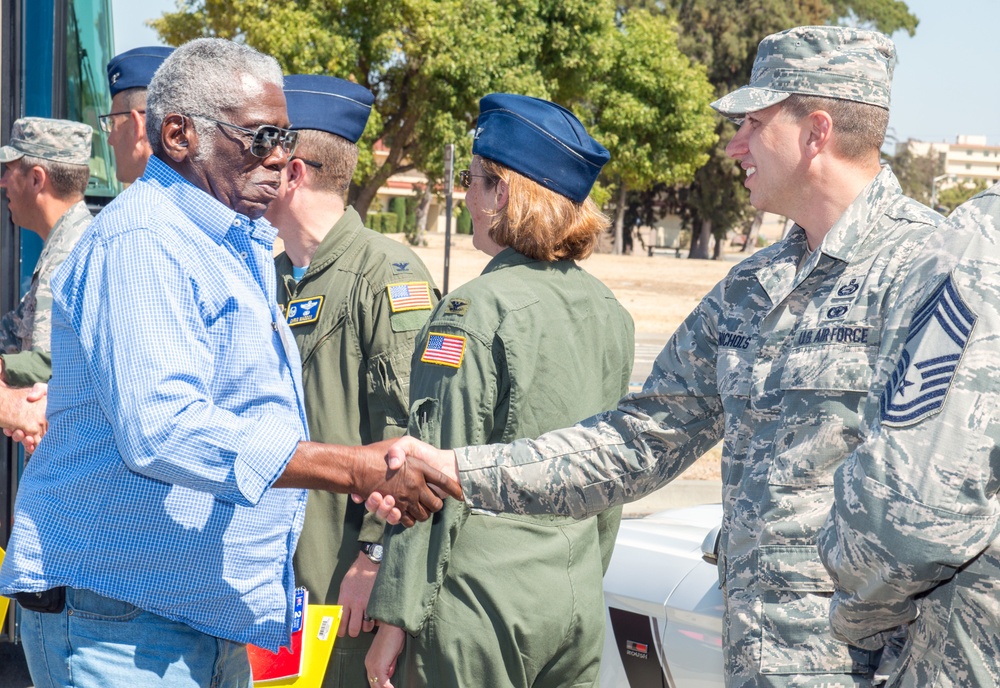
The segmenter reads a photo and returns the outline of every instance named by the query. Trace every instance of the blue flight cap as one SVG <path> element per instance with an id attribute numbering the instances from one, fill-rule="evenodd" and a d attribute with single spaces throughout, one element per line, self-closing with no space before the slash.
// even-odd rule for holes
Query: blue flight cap
<path id="1" fill-rule="evenodd" d="M 112 97 L 121 91 L 132 88 L 147 88 L 155 72 L 167 57 L 173 52 L 174 48 L 161 46 L 148 46 L 131 49 L 116 56 L 107 64 L 107 73 L 110 90 Z"/>
<path id="2" fill-rule="evenodd" d="M 581 123 L 569 110 L 548 101 L 522 95 L 495 93 L 482 97 L 473 146 L 473 154 L 498 162 L 529 178 L 543 186 L 578 203 L 586 199 L 601 169 L 610 157 L 608 150 L 589 135 Z"/>
<path id="3" fill-rule="evenodd" d="M 340 78 L 322 75 L 291 75 L 285 77 L 284 86 L 288 113 L 292 130 L 313 129 L 340 136 L 354 143 L 360 139 L 366 126 L 374 100 L 373 94 L 363 86 Z"/>

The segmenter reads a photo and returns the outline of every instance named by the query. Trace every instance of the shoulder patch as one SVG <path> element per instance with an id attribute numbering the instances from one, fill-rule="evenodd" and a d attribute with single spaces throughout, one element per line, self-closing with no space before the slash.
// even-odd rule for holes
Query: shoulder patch
<path id="1" fill-rule="evenodd" d="M 902 427 L 912 425 L 940 411 L 977 318 L 964 302 L 950 276 L 914 314 L 900 360 L 890 376 L 880 401 L 880 412 L 882 423 L 889 426 Z"/>
<path id="2" fill-rule="evenodd" d="M 459 368 L 463 359 L 466 345 L 466 338 L 462 336 L 430 332 L 426 346 L 421 357 L 422 362 Z"/>
<path id="3" fill-rule="evenodd" d="M 324 296 L 323 295 L 289 301 L 286 312 L 286 322 L 291 327 L 312 323 L 318 320 L 323 305 Z"/>
<path id="4" fill-rule="evenodd" d="M 425 282 L 410 282 L 391 284 L 386 286 L 391 308 L 392 313 L 413 310 L 428 310 L 432 308 L 429 284 Z"/>
<path id="5" fill-rule="evenodd" d="M 465 316 L 470 306 L 470 300 L 462 298 L 453 298 L 449 297 L 445 299 L 444 315 Z"/>

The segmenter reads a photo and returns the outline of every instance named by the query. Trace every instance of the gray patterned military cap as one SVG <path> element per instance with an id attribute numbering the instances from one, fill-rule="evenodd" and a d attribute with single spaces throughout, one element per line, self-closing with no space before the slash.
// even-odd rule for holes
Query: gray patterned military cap
<path id="1" fill-rule="evenodd" d="M 9 144 L 0 148 L 0 162 L 5 164 L 21 158 L 25 155 L 57 162 L 80 165 L 89 165 L 93 130 L 89 125 L 68 120 L 31 117 L 23 117 L 14 122 Z"/>
<path id="2" fill-rule="evenodd" d="M 786 99 L 793 93 L 855 101 L 889 109 L 892 73 L 895 65 L 895 46 L 886 35 L 875 31 L 833 26 L 806 26 L 791 29 L 766 37 L 759 45 L 749 84 L 710 104 L 721 114 L 728 117 L 737 117 L 769 107 Z"/>

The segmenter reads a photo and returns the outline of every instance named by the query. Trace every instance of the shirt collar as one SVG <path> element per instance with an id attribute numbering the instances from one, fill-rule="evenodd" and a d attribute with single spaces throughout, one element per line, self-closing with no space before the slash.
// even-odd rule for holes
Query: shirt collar
<path id="1" fill-rule="evenodd" d="M 277 230 L 265 219 L 252 220 L 228 207 L 186 179 L 154 155 L 149 160 L 141 180 L 157 187 L 192 223 L 200 228 L 217 243 L 221 244 L 229 231 L 234 228 L 240 228 L 257 241 L 272 245 L 277 235 Z"/>
<path id="2" fill-rule="evenodd" d="M 485 274 L 511 266 L 526 264 L 530 262 L 535 262 L 533 259 L 521 254 L 512 248 L 506 247 L 493 257 L 481 273 Z"/>
<path id="3" fill-rule="evenodd" d="M 832 257 L 850 263 L 854 254 L 861 246 L 864 240 L 875 228 L 880 217 L 884 214 L 886 207 L 896 199 L 902 192 L 900 185 L 889 167 L 884 165 L 878 174 L 861 192 L 831 228 L 820 245 L 819 250 Z"/>

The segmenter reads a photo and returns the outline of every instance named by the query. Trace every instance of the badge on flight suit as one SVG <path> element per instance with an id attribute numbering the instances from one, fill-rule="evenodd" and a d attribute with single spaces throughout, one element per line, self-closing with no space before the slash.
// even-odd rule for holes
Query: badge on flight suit
<path id="1" fill-rule="evenodd" d="M 318 320 L 323 303 L 324 298 L 322 295 L 289 301 L 286 312 L 286 322 L 291 327 L 313 323 Z"/>
<path id="2" fill-rule="evenodd" d="M 463 359 L 466 345 L 466 337 L 441 333 L 430 332 L 427 343 L 421 357 L 422 362 L 459 368 Z"/>
<path id="3" fill-rule="evenodd" d="M 432 308 L 430 289 L 428 282 L 410 282 L 391 284 L 386 286 L 392 313 L 416 310 L 428 310 Z"/>

